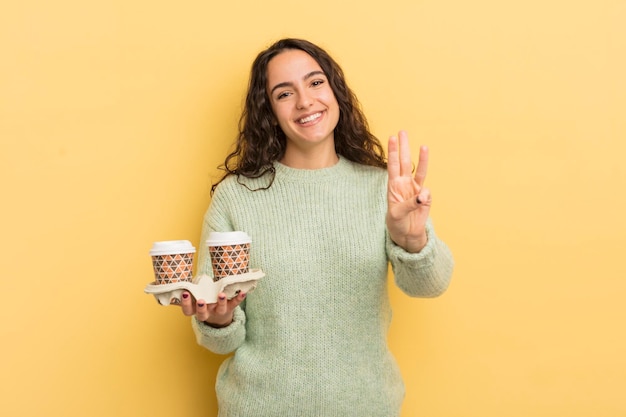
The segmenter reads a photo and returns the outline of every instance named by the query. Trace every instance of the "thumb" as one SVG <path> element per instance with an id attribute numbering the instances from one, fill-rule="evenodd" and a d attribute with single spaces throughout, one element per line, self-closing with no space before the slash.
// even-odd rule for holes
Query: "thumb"
<path id="1" fill-rule="evenodd" d="M 425 188 L 421 188 L 423 189 L 419 193 L 414 200 L 415 208 L 417 208 L 427 206 L 431 206 L 432 201 L 432 197 L 429 189 Z"/>

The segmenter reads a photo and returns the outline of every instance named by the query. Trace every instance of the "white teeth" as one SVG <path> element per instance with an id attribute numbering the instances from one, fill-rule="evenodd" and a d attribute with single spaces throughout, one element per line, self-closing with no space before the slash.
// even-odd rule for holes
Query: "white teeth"
<path id="1" fill-rule="evenodd" d="M 317 113 L 299 120 L 298 122 L 301 124 L 307 123 L 317 119 L 320 117 L 321 117 L 321 113 Z"/>

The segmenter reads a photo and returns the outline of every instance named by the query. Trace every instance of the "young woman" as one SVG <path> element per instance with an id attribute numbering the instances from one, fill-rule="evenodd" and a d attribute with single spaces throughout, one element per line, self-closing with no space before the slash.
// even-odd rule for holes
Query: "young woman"
<path id="1" fill-rule="evenodd" d="M 446 291 L 454 265 L 449 249 L 435 234 L 429 215 L 432 194 L 424 186 L 429 152 L 422 146 L 414 176 L 406 132 L 389 138 L 387 164 L 379 141 L 370 133 L 356 97 L 347 86 L 341 68 L 325 51 L 308 41 L 283 38 L 258 55 L 254 62 L 236 149 L 225 159 L 225 175 L 214 187 L 213 200 L 205 216 L 201 243 L 211 231 L 245 230 L 252 238 L 250 266 L 262 269 L 266 275 L 254 291 L 227 301 L 223 293 L 217 303 L 209 304 L 183 293 L 182 311 L 190 316 L 199 344 L 219 354 L 235 353 L 221 365 L 216 385 L 220 417 L 321 417 L 398 417 L 405 390 L 398 367 L 387 346 L 386 337 L 391 317 L 387 288 L 388 262 L 392 265 L 396 283 L 403 292 L 413 297 L 434 297 Z M 197 271 L 211 276 L 211 264 L 205 245 L 201 245 Z"/>

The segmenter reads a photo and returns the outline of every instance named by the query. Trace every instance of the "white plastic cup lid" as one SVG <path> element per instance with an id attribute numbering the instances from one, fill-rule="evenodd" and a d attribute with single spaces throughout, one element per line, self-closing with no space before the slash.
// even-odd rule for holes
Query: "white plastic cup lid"
<path id="1" fill-rule="evenodd" d="M 211 232 L 208 239 L 206 241 L 207 246 L 221 246 L 251 243 L 251 237 L 246 233 L 242 231 L 233 231 L 231 232 Z"/>
<path id="2" fill-rule="evenodd" d="M 171 241 L 162 241 L 154 242 L 151 250 L 150 251 L 150 256 L 167 255 L 181 254 L 190 253 L 195 253 L 195 249 L 189 240 L 173 240 Z"/>

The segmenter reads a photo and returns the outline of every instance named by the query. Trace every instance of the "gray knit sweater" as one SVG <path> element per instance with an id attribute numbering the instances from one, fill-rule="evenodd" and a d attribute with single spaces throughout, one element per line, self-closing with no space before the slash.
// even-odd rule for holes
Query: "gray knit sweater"
<path id="1" fill-rule="evenodd" d="M 335 166 L 317 170 L 299 170 L 275 163 L 275 180 L 268 190 L 251 191 L 240 183 L 253 189 L 269 185 L 269 175 L 254 180 L 229 176 L 218 186 L 204 220 L 202 243 L 211 231 L 243 230 L 252 237 L 250 267 L 262 269 L 266 275 L 235 311 L 235 321 L 227 328 L 215 329 L 193 319 L 192 324 L 199 344 L 216 353 L 224 354 L 235 352 L 222 365 L 217 376 L 216 387 L 220 417 L 398 417 L 404 394 L 404 387 L 398 367 L 387 346 L 387 334 L 391 317 L 387 288 L 388 262 L 392 265 L 397 286 L 409 296 L 432 297 L 441 294 L 448 287 L 453 267 L 452 255 L 446 245 L 436 237 L 430 220 L 427 225 L 428 245 L 418 254 L 407 253 L 389 239 L 385 226 L 387 173 L 383 169 L 364 166 L 341 158 Z M 211 275 L 210 261 L 205 245 L 200 244 L 197 272 Z"/>

